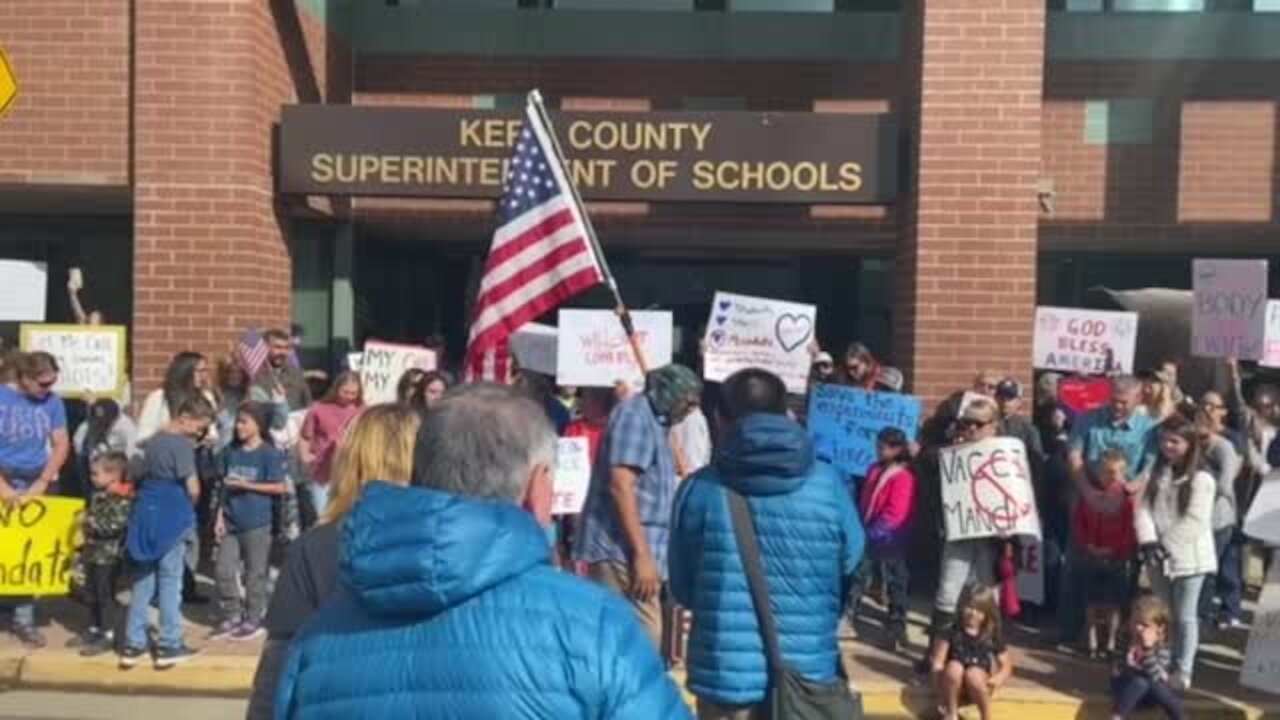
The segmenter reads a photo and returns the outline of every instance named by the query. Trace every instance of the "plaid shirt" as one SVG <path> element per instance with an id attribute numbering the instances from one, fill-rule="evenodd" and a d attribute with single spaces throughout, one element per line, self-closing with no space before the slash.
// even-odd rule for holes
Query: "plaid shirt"
<path id="1" fill-rule="evenodd" d="M 613 561 L 627 563 L 630 557 L 629 546 L 609 495 L 609 473 L 614 466 L 626 466 L 639 473 L 635 485 L 638 514 L 644 530 L 650 553 L 664 581 L 667 573 L 667 556 L 673 500 L 676 484 L 674 460 L 668 439 L 668 428 L 655 414 L 647 396 L 641 393 L 623 402 L 611 414 L 595 463 L 590 487 L 581 517 L 581 527 L 575 549 L 576 558 L 583 562 Z"/>

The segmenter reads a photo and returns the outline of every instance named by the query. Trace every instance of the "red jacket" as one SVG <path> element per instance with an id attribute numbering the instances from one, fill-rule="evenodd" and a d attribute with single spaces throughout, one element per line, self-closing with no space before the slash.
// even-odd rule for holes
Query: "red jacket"
<path id="1" fill-rule="evenodd" d="M 885 477 L 882 463 L 876 463 L 870 468 L 862 486 L 859 505 L 868 539 L 876 546 L 882 547 L 902 544 L 906 542 L 914 512 L 916 479 L 910 466 L 899 465 Z"/>
<path id="2" fill-rule="evenodd" d="M 1124 495 L 1123 489 L 1119 489 L 1117 498 L 1115 493 L 1107 493 L 1112 501 L 1119 500 L 1119 507 L 1110 513 L 1096 509 L 1083 499 L 1077 501 L 1073 515 L 1072 540 L 1085 548 L 1092 546 L 1111 549 L 1110 558 L 1124 560 L 1131 558 L 1136 552 L 1137 544 L 1134 519 L 1134 500 Z"/>

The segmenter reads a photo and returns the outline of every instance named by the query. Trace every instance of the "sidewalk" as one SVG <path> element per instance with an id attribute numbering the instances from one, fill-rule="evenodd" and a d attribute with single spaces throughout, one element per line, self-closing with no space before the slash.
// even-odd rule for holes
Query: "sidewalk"
<path id="1" fill-rule="evenodd" d="M 113 654 L 86 660 L 63 645 L 82 624 L 83 610 L 67 600 L 49 600 L 41 605 L 49 648 L 27 653 L 9 636 L 0 637 L 0 687 L 109 693 L 173 694 L 244 697 L 250 688 L 261 642 L 205 642 L 212 608 L 198 607 L 188 616 L 187 641 L 205 653 L 191 664 L 159 672 L 145 664 L 129 671 L 118 670 Z M 1016 665 L 1014 679 L 998 694 L 995 717 L 1022 720 L 1045 720 L 1109 717 L 1107 693 L 1108 668 L 1105 664 L 1067 655 L 1046 647 L 1034 632 L 1016 628 L 1009 634 Z M 932 707 L 931 689 L 912 674 L 911 663 L 923 647 L 923 616 L 912 616 L 913 653 L 909 656 L 889 654 L 875 647 L 880 635 L 874 625 L 864 629 L 860 640 L 845 639 L 843 643 L 853 686 L 862 694 L 867 718 L 898 718 L 918 716 Z M 1189 718 L 1280 718 L 1280 695 L 1270 695 L 1240 688 L 1237 679 L 1246 632 L 1234 631 L 1213 634 L 1201 648 L 1195 688 L 1188 696 Z M 672 675 L 683 685 L 683 671 L 677 668 Z"/>

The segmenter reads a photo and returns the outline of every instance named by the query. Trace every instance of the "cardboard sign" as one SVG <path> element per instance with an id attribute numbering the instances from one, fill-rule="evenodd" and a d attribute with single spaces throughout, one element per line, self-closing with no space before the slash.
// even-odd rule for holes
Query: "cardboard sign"
<path id="1" fill-rule="evenodd" d="M 584 437 L 558 438 L 553 491 L 552 513 L 558 515 L 579 513 L 584 505 L 589 487 L 591 475 L 591 463 L 588 440 Z"/>
<path id="2" fill-rule="evenodd" d="M 1018 596 L 1023 601 L 1038 605 L 1043 605 L 1045 601 L 1045 583 L 1043 557 L 1043 544 L 1038 542 L 1020 542 L 1021 555 L 1018 574 L 1016 580 Z"/>
<path id="3" fill-rule="evenodd" d="M 848 475 L 865 476 L 868 468 L 876 461 L 876 435 L 886 427 L 894 427 L 904 431 L 909 441 L 915 438 L 919 426 L 922 404 L 918 397 L 889 393 L 875 393 L 858 388 L 818 383 L 812 390 L 808 406 L 808 425 L 817 457 L 835 466 Z"/>
<path id="4" fill-rule="evenodd" d="M 47 274 L 47 265 L 42 262 L 19 260 L 0 259 L 0 288 L 4 288 L 0 295 L 0 321 L 43 322 L 46 318 Z"/>
<path id="5" fill-rule="evenodd" d="M 1280 546 L 1280 470 L 1273 470 L 1262 481 L 1246 516 L 1242 530 L 1248 537 L 1271 546 Z"/>
<path id="6" fill-rule="evenodd" d="M 810 346 L 813 342 L 816 325 L 816 306 L 721 292 L 717 292 L 713 302 L 705 336 L 704 376 L 708 381 L 721 382 L 738 370 L 755 367 L 770 371 L 783 380 L 790 393 L 805 394 L 811 363 Z"/>
<path id="7" fill-rule="evenodd" d="M 1267 574 L 1249 634 L 1244 659 L 1241 666 L 1240 682 L 1242 686 L 1270 693 L 1280 693 L 1280 563 L 1273 562 Z"/>
<path id="8" fill-rule="evenodd" d="M 1033 364 L 1036 368 L 1082 374 L 1102 374 L 1113 371 L 1128 373 L 1133 371 L 1138 322 L 1138 313 L 1098 311 L 1055 307 L 1037 307 L 1033 346 Z"/>
<path id="9" fill-rule="evenodd" d="M 1111 397 L 1111 380 L 1103 378 L 1067 378 L 1060 381 L 1058 387 L 1058 401 L 1077 416 L 1108 404 Z"/>
<path id="10" fill-rule="evenodd" d="M 1268 300 L 1266 308 L 1266 320 L 1263 352 L 1258 364 L 1270 367 L 1280 367 L 1280 301 Z"/>
<path id="11" fill-rule="evenodd" d="M 627 337 L 617 316 L 610 310 L 561 309 L 559 313 L 556 359 L 556 380 L 559 385 L 586 387 L 613 387 L 620 379 L 632 385 L 643 383 L 643 377 Z M 672 314 L 666 311 L 634 311 L 632 316 L 636 333 L 650 370 L 670 364 L 672 357 Z"/>
<path id="12" fill-rule="evenodd" d="M 396 344 L 370 340 L 365 343 L 360 365 L 364 402 L 369 405 L 395 402 L 397 385 L 406 370 L 417 368 L 428 372 L 437 368 L 436 352 L 423 347 Z"/>
<path id="13" fill-rule="evenodd" d="M 36 596 L 65 594 L 69 591 L 71 558 L 79 542 L 80 517 L 84 507 L 84 500 L 61 497 L 41 496 L 16 505 L 0 504 L 0 596 Z"/>
<path id="14" fill-rule="evenodd" d="M 993 438 L 977 442 L 944 448 L 939 451 L 939 465 L 942 487 L 943 514 L 947 541 L 993 537 L 1028 536 L 1040 540 L 1041 530 L 1026 453 L 1021 441 L 1013 438 Z"/>
<path id="15" fill-rule="evenodd" d="M 509 345 L 520 369 L 548 376 L 555 376 L 557 371 L 557 328 L 536 323 L 527 323 L 511 336 Z"/>
<path id="16" fill-rule="evenodd" d="M 1267 296 L 1267 260 L 1252 260 L 1194 259 L 1193 264 L 1193 279 L 1192 354 L 1199 357 L 1258 359 L 1262 356 L 1265 332 Z"/>
<path id="17" fill-rule="evenodd" d="M 99 398 L 121 398 L 126 384 L 126 332 L 124 326 L 54 325 L 37 325 L 23 324 L 20 329 L 20 346 L 24 352 L 45 351 L 57 358 L 60 371 L 54 391 L 65 398 L 82 398 L 89 394 Z"/>

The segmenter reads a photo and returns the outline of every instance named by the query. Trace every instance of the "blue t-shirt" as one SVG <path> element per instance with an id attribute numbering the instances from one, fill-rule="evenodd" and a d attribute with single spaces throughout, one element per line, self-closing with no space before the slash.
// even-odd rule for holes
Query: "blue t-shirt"
<path id="1" fill-rule="evenodd" d="M 1073 424 L 1069 439 L 1070 450 L 1081 451 L 1090 477 L 1097 477 L 1098 464 L 1106 450 L 1116 449 L 1125 456 L 1131 478 L 1152 467 L 1157 453 L 1157 423 L 1147 415 L 1135 412 L 1123 421 L 1115 420 L 1110 407 L 1100 407 L 1086 414 Z"/>
<path id="2" fill-rule="evenodd" d="M 126 540 L 129 556 L 139 562 L 157 561 L 194 527 L 195 519 L 193 505 L 186 486 L 186 481 L 197 473 L 194 441 L 190 438 L 161 430 L 145 442 L 141 477 Z"/>
<path id="3" fill-rule="evenodd" d="M 223 473 L 226 478 L 236 478 L 253 483 L 279 483 L 284 481 L 284 455 L 271 445 L 263 444 L 252 450 L 234 445 L 228 448 L 223 455 Z M 261 493 L 227 488 L 223 513 L 228 532 L 241 533 L 269 526 L 272 522 L 272 496 Z"/>
<path id="4" fill-rule="evenodd" d="M 51 433 L 60 429 L 65 430 L 67 425 L 65 409 L 62 399 L 52 392 L 40 400 L 35 400 L 8 385 L 0 385 L 0 467 L 19 480 L 33 480 L 43 469 L 49 458 Z"/>

